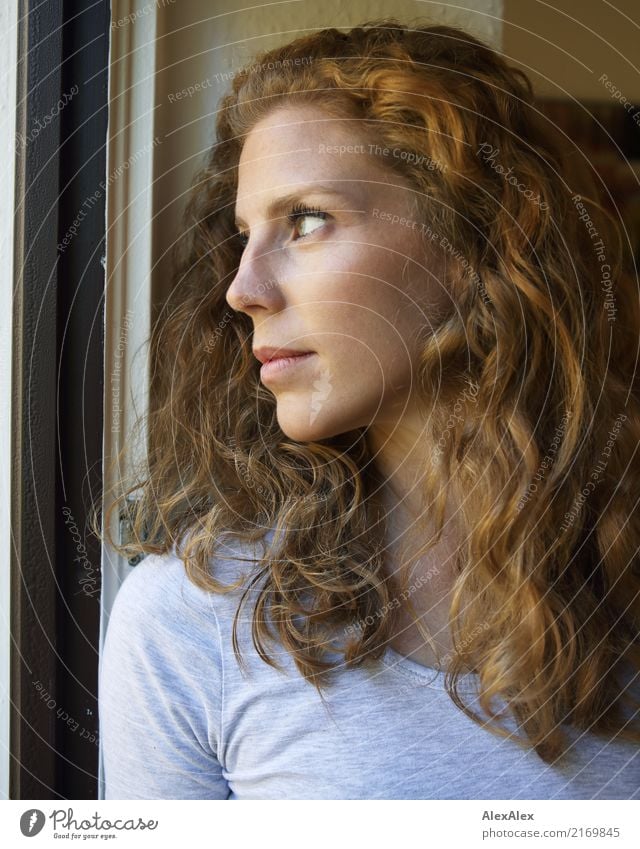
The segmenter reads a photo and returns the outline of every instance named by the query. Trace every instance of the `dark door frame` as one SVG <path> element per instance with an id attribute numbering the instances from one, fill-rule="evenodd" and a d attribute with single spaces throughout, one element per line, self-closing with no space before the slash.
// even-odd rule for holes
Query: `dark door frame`
<path id="1" fill-rule="evenodd" d="M 16 135 L 15 259 L 12 382 L 12 473 L 10 789 L 11 799 L 92 799 L 98 796 L 97 678 L 101 578 L 99 541 L 86 530 L 90 508 L 101 495 L 103 438 L 105 193 L 110 1 L 21 0 L 18 39 L 18 105 Z"/>

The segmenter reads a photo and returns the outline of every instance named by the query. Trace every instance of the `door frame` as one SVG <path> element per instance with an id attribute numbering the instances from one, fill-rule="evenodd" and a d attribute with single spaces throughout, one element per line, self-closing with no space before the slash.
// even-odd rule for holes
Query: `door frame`
<path id="1" fill-rule="evenodd" d="M 63 0 L 20 0 L 18 7 L 14 286 L 12 352 L 11 588 L 11 643 L 9 796 L 14 799 L 95 799 L 98 784 L 97 693 L 101 545 L 88 532 L 89 511 L 102 490 L 104 347 L 104 283 L 105 197 L 101 185 L 106 173 L 105 147 L 107 124 L 110 15 L 108 0 L 95 0 L 81 12 Z"/>

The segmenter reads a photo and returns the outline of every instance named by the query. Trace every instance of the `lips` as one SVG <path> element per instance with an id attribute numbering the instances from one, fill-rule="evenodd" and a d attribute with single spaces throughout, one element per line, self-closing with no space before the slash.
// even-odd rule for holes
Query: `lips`
<path id="1" fill-rule="evenodd" d="M 306 355 L 313 352 L 307 350 L 278 347 L 260 347 L 253 350 L 255 357 L 263 364 L 270 361 L 275 360 Z"/>
<path id="2" fill-rule="evenodd" d="M 303 369 L 305 363 L 311 360 L 317 355 L 312 351 L 310 352 L 298 353 L 294 356 L 278 356 L 263 363 L 260 369 L 260 378 L 265 383 L 273 381 L 289 380 L 299 369 Z"/>

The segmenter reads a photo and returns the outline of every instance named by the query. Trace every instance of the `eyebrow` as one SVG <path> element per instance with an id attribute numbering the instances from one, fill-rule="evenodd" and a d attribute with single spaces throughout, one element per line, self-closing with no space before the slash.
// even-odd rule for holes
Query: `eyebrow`
<path id="1" fill-rule="evenodd" d="M 316 194 L 342 197 L 346 197 L 345 192 L 327 185 L 317 183 L 315 184 L 307 184 L 296 189 L 280 197 L 273 200 L 268 206 L 266 211 L 268 220 L 277 217 L 277 214 L 289 209 L 294 202 L 299 200 L 304 196 L 311 194 Z M 246 226 L 245 222 L 241 217 L 235 216 L 235 226 L 239 229 Z"/>

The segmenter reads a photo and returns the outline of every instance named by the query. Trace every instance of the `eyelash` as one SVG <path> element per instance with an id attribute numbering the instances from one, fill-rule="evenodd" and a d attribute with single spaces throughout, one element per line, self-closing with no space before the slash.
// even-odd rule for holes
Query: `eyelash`
<path id="1" fill-rule="evenodd" d="M 324 219 L 328 218 L 328 213 L 316 207 L 311 207 L 299 202 L 292 206 L 287 216 L 289 223 L 294 227 L 299 219 L 309 216 Z M 236 236 L 242 248 L 246 246 L 249 238 L 242 232 L 237 232 Z M 305 238 L 305 235 L 299 235 L 298 238 Z"/>

